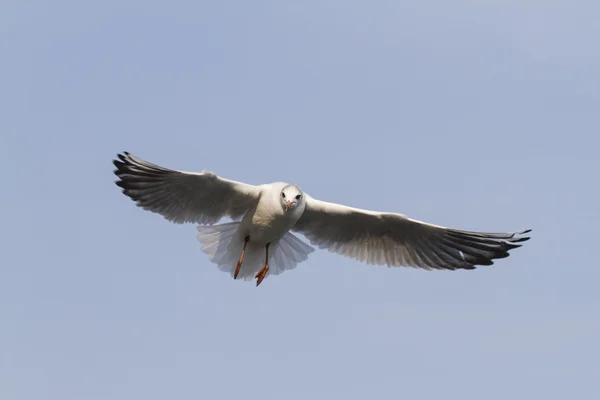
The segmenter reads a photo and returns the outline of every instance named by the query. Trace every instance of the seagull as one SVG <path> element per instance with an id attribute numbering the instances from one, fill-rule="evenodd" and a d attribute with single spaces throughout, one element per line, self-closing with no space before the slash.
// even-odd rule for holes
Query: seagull
<path id="1" fill-rule="evenodd" d="M 235 279 L 256 280 L 256 287 L 270 274 L 278 275 L 304 261 L 315 250 L 313 246 L 372 265 L 402 266 L 431 270 L 471 270 L 482 265 L 492 265 L 494 259 L 508 258 L 510 250 L 521 247 L 520 243 L 531 239 L 524 235 L 532 229 L 517 232 L 499 233 L 474 232 L 448 228 L 412 219 L 398 213 L 370 211 L 315 199 L 296 185 L 280 182 L 258 185 L 252 185 L 222 178 L 209 171 L 189 172 L 165 168 L 146 161 L 126 151 L 114 158 L 116 185 L 141 208 L 158 214 L 174 223 L 198 223 L 197 236 L 202 250 L 219 269 L 230 274 Z M 312 246 L 305 243 L 291 232 L 302 234 Z M 231 222 L 216 224 L 224 218 L 229 218 Z"/>

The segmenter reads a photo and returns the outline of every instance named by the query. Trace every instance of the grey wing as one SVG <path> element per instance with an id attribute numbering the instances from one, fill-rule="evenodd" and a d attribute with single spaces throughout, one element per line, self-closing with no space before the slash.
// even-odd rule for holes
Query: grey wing
<path id="1" fill-rule="evenodd" d="M 476 265 L 491 265 L 494 259 L 509 257 L 509 250 L 522 246 L 516 243 L 527 241 L 530 237 L 519 237 L 529 231 L 502 233 L 489 233 L 465 231 L 438 226 L 411 219 L 399 214 L 369 211 L 317 200 L 307 195 L 307 201 L 304 213 L 293 229 L 303 234 L 314 246 L 371 264 L 394 266 L 409 266 L 427 269 L 474 269 Z"/>
<path id="2" fill-rule="evenodd" d="M 236 220 L 242 217 L 247 210 L 255 206 L 260 196 L 260 187 L 221 178 L 210 172 L 202 172 L 196 173 L 173 170 L 161 167 L 143 160 L 125 151 L 113 163 L 116 167 L 115 174 L 120 179 L 115 183 L 122 188 L 123 193 L 135 201 L 137 206 L 149 211 L 162 215 L 165 219 L 177 223 L 195 222 L 201 224 L 212 224 L 218 222 L 221 218 L 226 217 Z"/>

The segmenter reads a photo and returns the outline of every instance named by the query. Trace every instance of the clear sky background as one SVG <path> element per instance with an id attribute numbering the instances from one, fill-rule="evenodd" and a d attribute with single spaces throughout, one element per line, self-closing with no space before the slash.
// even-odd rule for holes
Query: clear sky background
<path id="1" fill-rule="evenodd" d="M 590 399 L 599 396 L 600 361 L 599 229 L 600 4 L 592 1 L 228 1 L 37 1 L 3 0 L 0 4 L 0 164 L 3 172 L 0 201 L 0 398 L 8 400 L 253 399 Z M 368 266 L 325 251 L 315 252 L 295 270 L 267 278 L 259 288 L 221 273 L 200 250 L 193 225 L 176 225 L 138 208 L 115 187 L 112 160 L 123 149 L 171 169 L 210 170 L 225 177 L 257 184 L 281 180 L 298 184 L 314 197 L 364 208 L 399 212 L 429 222 L 468 230 L 505 231 L 533 228 L 532 239 L 506 259 L 473 271 L 432 271 Z"/>

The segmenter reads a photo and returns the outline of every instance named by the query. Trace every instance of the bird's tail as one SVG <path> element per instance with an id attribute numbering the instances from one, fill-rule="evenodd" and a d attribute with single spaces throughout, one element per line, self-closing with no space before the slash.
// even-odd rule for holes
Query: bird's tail
<path id="1" fill-rule="evenodd" d="M 273 250 L 270 263 L 274 264 L 270 267 L 270 273 L 277 276 L 287 270 L 290 270 L 296 267 L 298 263 L 305 261 L 308 257 L 309 254 L 315 251 L 313 247 L 305 243 L 288 231 L 276 245 Z"/>
<path id="2" fill-rule="evenodd" d="M 236 233 L 240 222 L 231 222 L 217 225 L 199 225 L 197 228 L 197 237 L 201 245 L 201 249 L 208 257 L 210 261 L 220 265 L 223 262 L 231 262 L 230 258 L 234 256 L 233 252 L 238 251 L 237 258 L 242 248 L 236 249 L 238 242 Z"/>
<path id="3" fill-rule="evenodd" d="M 222 224 L 209 226 L 201 225 L 197 227 L 197 237 L 200 242 L 202 251 L 208 255 L 210 261 L 218 265 L 219 269 L 233 276 L 244 244 L 244 239 L 236 233 L 240 222 L 231 222 Z M 287 270 L 295 268 L 297 264 L 307 259 L 309 254 L 313 252 L 314 248 L 303 242 L 288 231 L 278 242 L 271 243 L 269 247 L 269 274 L 278 275 Z M 265 263 L 265 246 L 254 246 L 250 241 L 246 248 L 242 265 L 237 279 L 252 280 Z"/>

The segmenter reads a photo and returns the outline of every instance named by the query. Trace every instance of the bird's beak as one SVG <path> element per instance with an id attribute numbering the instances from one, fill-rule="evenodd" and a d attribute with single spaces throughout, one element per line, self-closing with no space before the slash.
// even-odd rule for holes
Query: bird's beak
<path id="1" fill-rule="evenodd" d="M 286 210 L 288 210 L 292 205 L 293 204 L 292 201 L 288 200 L 288 202 L 287 200 L 285 204 L 286 206 Z"/>

